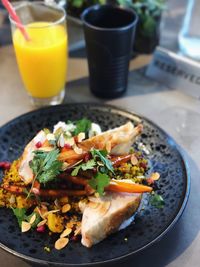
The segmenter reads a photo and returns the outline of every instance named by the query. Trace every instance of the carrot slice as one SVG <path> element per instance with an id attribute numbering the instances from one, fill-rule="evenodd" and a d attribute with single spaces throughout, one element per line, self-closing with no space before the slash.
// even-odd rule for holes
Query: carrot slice
<path id="1" fill-rule="evenodd" d="M 130 183 L 121 181 L 114 180 L 116 181 L 111 181 L 110 185 L 106 187 L 106 191 L 122 192 L 133 193 L 140 193 L 151 192 L 152 190 L 152 188 L 151 187 L 139 184 Z"/>

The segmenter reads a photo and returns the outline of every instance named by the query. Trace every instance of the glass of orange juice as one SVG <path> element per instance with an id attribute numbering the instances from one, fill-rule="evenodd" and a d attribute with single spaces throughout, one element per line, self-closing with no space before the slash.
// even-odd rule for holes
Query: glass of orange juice
<path id="1" fill-rule="evenodd" d="M 68 44 L 66 26 L 66 14 L 64 9 L 54 4 L 50 5 L 43 2 L 19 2 L 14 6 L 15 10 L 27 32 L 29 40 L 26 39 L 20 30 L 16 22 L 10 18 L 12 31 L 12 37 L 19 70 L 24 84 L 32 103 L 36 106 L 43 106 L 60 104 L 63 101 L 65 93 L 65 86 L 67 69 L 68 49 Z"/>

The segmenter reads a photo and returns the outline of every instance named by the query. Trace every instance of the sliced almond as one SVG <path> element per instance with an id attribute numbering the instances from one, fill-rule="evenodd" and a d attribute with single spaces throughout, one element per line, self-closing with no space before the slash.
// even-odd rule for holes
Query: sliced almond
<path id="1" fill-rule="evenodd" d="M 74 152 L 77 154 L 82 154 L 83 152 L 83 150 L 74 144 L 73 147 Z"/>
<path id="2" fill-rule="evenodd" d="M 80 132 L 77 137 L 77 141 L 80 142 L 84 140 L 85 138 L 85 133 L 84 132 Z"/>
<path id="3" fill-rule="evenodd" d="M 54 203 L 57 208 L 60 208 L 60 205 L 58 199 L 55 199 Z"/>
<path id="4" fill-rule="evenodd" d="M 68 228 L 67 228 L 61 233 L 60 238 L 62 238 L 68 236 L 72 231 L 72 229 Z"/>
<path id="5" fill-rule="evenodd" d="M 45 218 L 44 220 L 40 221 L 37 225 L 37 227 L 39 227 L 45 225 L 47 221 Z"/>
<path id="6" fill-rule="evenodd" d="M 71 209 L 71 205 L 69 204 L 65 204 L 62 208 L 62 213 L 66 213 L 67 212 Z"/>
<path id="7" fill-rule="evenodd" d="M 107 213 L 111 205 L 111 202 L 107 201 L 105 202 L 100 203 L 99 208 L 98 206 L 98 211 L 102 216 Z"/>
<path id="8" fill-rule="evenodd" d="M 61 134 L 57 143 L 58 143 L 58 146 L 63 147 L 64 147 L 65 143 L 65 139 L 63 134 Z"/>
<path id="9" fill-rule="evenodd" d="M 62 167 L 62 171 L 64 171 L 68 168 L 70 164 L 66 162 L 63 162 L 61 169 Z"/>
<path id="10" fill-rule="evenodd" d="M 56 210 L 52 210 L 44 213 L 42 217 L 43 218 L 45 219 L 48 215 L 48 214 L 53 213 L 55 213 L 61 210 L 57 209 Z"/>
<path id="11" fill-rule="evenodd" d="M 31 217 L 29 222 L 31 225 L 35 222 L 36 218 L 36 214 L 34 213 L 32 217 Z"/>
<path id="12" fill-rule="evenodd" d="M 65 143 L 71 145 L 69 146 L 73 146 L 75 143 L 73 136 L 72 138 L 68 138 L 65 142 Z"/>
<path id="13" fill-rule="evenodd" d="M 111 150 L 111 142 L 109 140 L 106 144 L 106 149 L 109 154 Z"/>
<path id="14" fill-rule="evenodd" d="M 98 208 L 98 206 L 102 203 L 96 202 L 89 202 L 88 206 L 94 209 Z"/>
<path id="15" fill-rule="evenodd" d="M 74 233 L 74 236 L 80 235 L 81 233 L 81 226 L 77 228 Z"/>
<path id="16" fill-rule="evenodd" d="M 137 165 L 138 164 L 138 160 L 136 156 L 133 154 L 132 153 L 131 160 L 132 165 Z"/>
<path id="17" fill-rule="evenodd" d="M 30 230 L 31 228 L 31 224 L 29 222 L 23 221 L 22 220 L 21 228 L 21 232 L 26 232 Z"/>
<path id="18" fill-rule="evenodd" d="M 157 180 L 160 178 L 160 174 L 157 172 L 153 173 L 152 173 L 150 178 L 156 181 Z"/>
<path id="19" fill-rule="evenodd" d="M 55 243 L 55 249 L 60 250 L 66 246 L 68 244 L 69 240 L 68 238 L 59 238 Z"/>

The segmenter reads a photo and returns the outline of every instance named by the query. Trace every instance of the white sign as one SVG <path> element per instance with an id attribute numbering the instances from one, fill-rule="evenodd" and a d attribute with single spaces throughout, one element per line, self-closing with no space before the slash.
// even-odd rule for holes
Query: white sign
<path id="1" fill-rule="evenodd" d="M 177 54 L 161 47 L 157 47 L 157 49 L 155 50 L 153 58 L 147 69 L 146 74 L 147 76 L 156 80 L 166 85 L 171 88 L 178 89 L 196 98 L 200 99 L 200 63 Z"/>

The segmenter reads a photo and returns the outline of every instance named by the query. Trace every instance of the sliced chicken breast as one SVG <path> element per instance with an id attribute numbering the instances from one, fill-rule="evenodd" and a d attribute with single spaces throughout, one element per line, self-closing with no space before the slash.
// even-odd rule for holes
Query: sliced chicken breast
<path id="1" fill-rule="evenodd" d="M 81 243 L 88 248 L 104 239 L 110 234 L 117 231 L 120 227 L 122 223 L 133 215 L 138 208 L 142 198 L 142 194 L 118 193 L 106 193 L 106 195 L 100 198 L 90 197 L 90 202 L 83 206 L 82 207 L 83 214 L 81 230 L 82 238 Z"/>
<path id="2" fill-rule="evenodd" d="M 29 162 L 33 159 L 34 155 L 33 151 L 40 149 L 35 145 L 39 142 L 44 143 L 46 140 L 46 135 L 42 129 L 26 146 L 22 155 L 18 170 L 19 174 L 26 185 L 32 182 L 33 178 L 33 172 L 29 165 Z M 43 147 L 42 150 L 45 150 Z"/>

